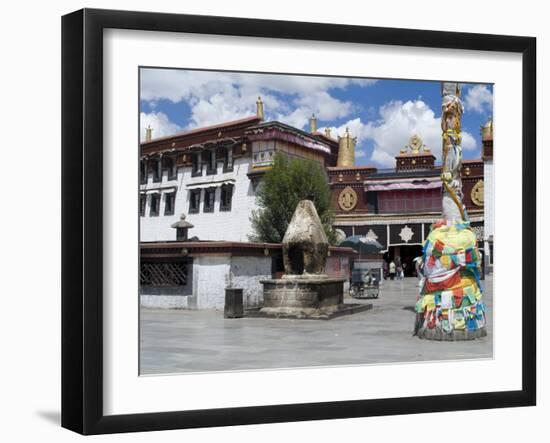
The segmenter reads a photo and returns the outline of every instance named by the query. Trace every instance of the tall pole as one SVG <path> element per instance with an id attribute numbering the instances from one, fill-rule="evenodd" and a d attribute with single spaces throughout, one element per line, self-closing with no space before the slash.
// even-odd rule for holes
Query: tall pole
<path id="1" fill-rule="evenodd" d="M 460 85 L 457 83 L 445 82 L 442 85 L 442 114 L 441 118 L 442 140 L 442 172 L 441 176 L 443 187 L 443 219 L 447 221 L 452 221 L 467 220 L 467 215 L 462 200 L 463 199 L 461 176 L 460 177 L 462 162 L 462 148 L 461 119 L 464 111 L 464 107 L 460 97 Z"/>
<path id="2" fill-rule="evenodd" d="M 480 284 L 480 266 L 481 262 L 475 233 L 471 228 L 463 202 L 461 175 L 462 158 L 461 133 L 461 120 L 464 109 L 460 96 L 460 87 L 458 83 L 444 82 L 442 86 L 442 114 L 441 118 L 442 140 L 442 170 L 441 177 L 443 189 L 442 204 L 442 220 L 433 224 L 424 244 L 422 262 L 422 284 L 415 308 L 416 316 L 414 334 L 423 339 L 452 341 L 457 340 L 468 340 L 487 336 L 485 311 Z"/>

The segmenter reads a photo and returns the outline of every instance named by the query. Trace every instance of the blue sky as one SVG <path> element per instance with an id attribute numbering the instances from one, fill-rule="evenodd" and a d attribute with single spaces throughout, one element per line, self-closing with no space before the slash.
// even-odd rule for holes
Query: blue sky
<path id="1" fill-rule="evenodd" d="M 357 139 L 356 160 L 357 165 L 372 165 L 382 168 L 393 167 L 395 155 L 406 145 L 411 135 L 418 134 L 438 158 L 441 150 L 440 117 L 440 82 L 432 81 L 356 79 L 351 78 L 241 73 L 145 68 L 141 72 L 140 99 L 140 120 L 142 139 L 146 126 L 151 125 L 154 137 L 166 136 L 184 130 L 223 122 L 255 114 L 256 99 L 260 95 L 265 104 L 266 119 L 281 121 L 304 130 L 309 129 L 309 118 L 313 112 L 317 116 L 319 130 L 330 127 L 333 135 L 342 134 L 347 126 Z M 465 106 L 463 121 L 463 146 L 465 159 L 479 158 L 481 145 L 479 129 L 492 115 L 493 86 L 483 84 L 463 84 L 462 96 Z"/>

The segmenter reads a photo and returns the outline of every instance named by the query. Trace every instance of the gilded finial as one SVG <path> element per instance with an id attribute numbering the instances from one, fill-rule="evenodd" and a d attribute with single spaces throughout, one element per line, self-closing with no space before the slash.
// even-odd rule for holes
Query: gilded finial
<path id="1" fill-rule="evenodd" d="M 312 113 L 312 115 L 310 119 L 310 132 L 313 133 L 317 132 L 317 120 L 314 113 Z"/>
<path id="2" fill-rule="evenodd" d="M 152 133 L 153 129 L 149 124 L 148 127 L 146 129 L 145 140 L 146 142 L 150 142 L 152 139 Z"/>
<path id="3" fill-rule="evenodd" d="M 337 166 L 342 167 L 350 167 L 355 165 L 355 147 L 357 138 L 351 137 L 347 126 L 343 137 L 338 137 L 339 145 L 339 149 L 338 153 Z"/>
<path id="4" fill-rule="evenodd" d="M 256 103 L 257 110 L 256 108 L 257 117 L 261 118 L 263 121 L 265 117 L 264 110 L 264 104 L 260 96 L 258 96 L 258 99 Z"/>

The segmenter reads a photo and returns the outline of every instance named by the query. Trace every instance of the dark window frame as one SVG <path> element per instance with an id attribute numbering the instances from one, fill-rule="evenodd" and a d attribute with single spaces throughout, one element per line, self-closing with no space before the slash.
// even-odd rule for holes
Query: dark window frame
<path id="1" fill-rule="evenodd" d="M 175 192 L 171 192 L 169 193 L 165 193 L 165 202 L 164 215 L 173 215 L 175 211 L 175 198 L 176 194 Z M 171 201 L 171 208 L 170 210 L 166 209 L 168 208 L 168 201 Z"/>
<path id="2" fill-rule="evenodd" d="M 192 164 L 192 171 L 191 176 L 193 177 L 202 176 L 202 159 L 200 154 L 198 153 L 193 153 L 191 154 Z"/>
<path id="3" fill-rule="evenodd" d="M 228 147 L 230 148 L 225 148 L 224 152 L 223 163 L 223 171 L 224 173 L 233 171 L 234 160 L 233 157 L 233 151 L 232 147 Z M 229 160 L 231 156 L 231 161 L 229 161 Z"/>
<path id="4" fill-rule="evenodd" d="M 201 197 L 201 189 L 191 189 L 189 195 L 189 213 L 199 213 L 200 211 Z M 193 204 L 195 195 L 198 195 L 197 203 L 196 204 L 196 208 Z"/>
<path id="5" fill-rule="evenodd" d="M 152 193 L 150 199 L 151 203 L 150 204 L 150 216 L 159 216 L 160 210 L 160 203 L 161 197 L 160 199 L 160 194 L 156 193 Z"/>
<path id="6" fill-rule="evenodd" d="M 175 158 L 171 157 L 164 157 L 163 159 L 162 170 L 167 170 L 167 180 L 175 180 L 177 177 L 177 170 Z"/>
<path id="7" fill-rule="evenodd" d="M 150 167 L 149 165 L 149 170 L 153 175 L 153 183 L 158 183 L 162 181 L 162 172 L 159 162 L 160 164 L 160 159 L 149 160 Z"/>
<path id="8" fill-rule="evenodd" d="M 148 176 L 147 165 L 145 160 L 140 160 L 140 184 L 146 184 L 147 182 Z"/>
<path id="9" fill-rule="evenodd" d="M 203 189 L 205 192 L 203 204 L 203 212 L 214 212 L 215 205 L 216 191 L 216 187 L 211 187 Z M 206 206 L 209 201 L 209 195 L 211 195 L 212 193 L 213 197 L 211 205 Z"/>
<path id="10" fill-rule="evenodd" d="M 140 216 L 145 216 L 147 199 L 147 195 L 145 194 L 140 194 L 139 199 L 140 197 L 139 205 L 140 203 L 140 207 L 139 212 Z"/>
<path id="11" fill-rule="evenodd" d="M 232 184 L 225 184 L 221 186 L 220 199 L 220 211 L 231 211 L 232 206 L 232 202 L 234 191 L 234 185 Z M 228 204 L 225 204 L 224 200 L 224 195 L 225 193 L 225 196 L 228 191 L 230 193 L 229 200 Z"/>
<path id="12" fill-rule="evenodd" d="M 206 166 L 206 175 L 215 175 L 217 172 L 217 165 L 216 160 L 215 153 L 213 150 L 207 149 L 209 150 L 204 150 L 202 154 L 202 162 L 207 165 Z M 206 153 L 207 159 L 208 160 L 204 160 L 204 156 Z"/>

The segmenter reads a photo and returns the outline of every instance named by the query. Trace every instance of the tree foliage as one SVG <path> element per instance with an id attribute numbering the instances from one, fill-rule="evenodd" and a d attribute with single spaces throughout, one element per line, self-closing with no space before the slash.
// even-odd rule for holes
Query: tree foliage
<path id="1" fill-rule="evenodd" d="M 312 200 L 318 213 L 330 243 L 334 244 L 335 236 L 332 228 L 333 214 L 331 207 L 331 194 L 324 168 L 316 161 L 289 157 L 282 154 L 276 154 L 273 163 L 272 168 L 265 173 L 257 191 L 257 203 L 260 208 L 252 213 L 251 220 L 254 233 L 250 238 L 251 241 L 281 243 L 292 216 L 299 201 L 308 198 Z"/>

